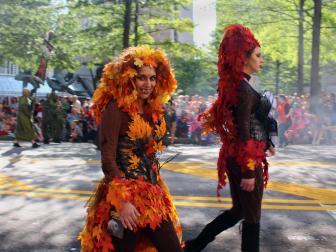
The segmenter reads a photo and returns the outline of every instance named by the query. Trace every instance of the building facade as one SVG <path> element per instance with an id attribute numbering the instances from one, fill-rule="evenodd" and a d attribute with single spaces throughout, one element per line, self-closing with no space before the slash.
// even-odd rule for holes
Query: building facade
<path id="1" fill-rule="evenodd" d="M 10 62 L 11 61 L 5 61 L 5 63 L 1 66 L 0 67 L 0 74 L 3 75 L 10 75 L 14 76 L 18 74 L 19 72 L 19 66 Z"/>

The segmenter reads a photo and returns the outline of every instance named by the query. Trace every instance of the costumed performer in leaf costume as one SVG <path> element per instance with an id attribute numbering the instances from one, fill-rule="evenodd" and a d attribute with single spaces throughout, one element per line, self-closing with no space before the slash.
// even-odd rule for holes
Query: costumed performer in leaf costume
<path id="1" fill-rule="evenodd" d="M 181 251 L 181 228 L 178 217 L 167 187 L 159 173 L 160 167 L 157 157 L 157 153 L 163 150 L 162 140 L 166 131 L 166 125 L 164 119 L 163 104 L 169 100 L 170 96 L 176 89 L 176 81 L 168 59 L 162 51 L 143 46 L 127 48 L 115 62 L 106 65 L 99 86 L 94 95 L 95 116 L 100 126 L 100 137 L 102 168 L 105 176 L 97 187 L 95 195 L 89 202 L 88 212 L 84 228 L 80 235 L 81 245 L 81 251 L 116 251 L 121 252 L 142 251 L 177 252 Z"/>
<path id="2" fill-rule="evenodd" d="M 190 252 L 200 251 L 221 232 L 235 225 L 238 221 L 243 220 L 242 227 L 242 251 L 259 251 L 259 242 L 260 218 L 263 188 L 267 184 L 268 170 L 266 155 L 267 150 L 274 154 L 267 128 L 265 123 L 272 105 L 268 101 L 262 102 L 262 97 L 249 83 L 251 75 L 259 71 L 262 66 L 263 62 L 259 43 L 247 27 L 238 24 L 225 27 L 224 36 L 219 48 L 218 71 L 219 76 L 218 87 L 218 98 L 209 110 L 201 115 L 205 132 L 215 132 L 220 136 L 222 143 L 217 164 L 219 177 L 217 192 L 225 185 L 227 175 L 229 180 L 233 207 L 223 212 L 207 225 L 196 238 L 185 243 L 185 251 Z"/>

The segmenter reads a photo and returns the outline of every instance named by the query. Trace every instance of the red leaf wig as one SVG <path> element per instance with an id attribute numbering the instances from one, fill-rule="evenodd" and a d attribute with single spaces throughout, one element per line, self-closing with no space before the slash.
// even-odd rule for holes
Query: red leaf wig
<path id="1" fill-rule="evenodd" d="M 236 106 L 238 98 L 238 93 L 237 88 L 241 80 L 244 78 L 243 71 L 244 64 L 246 60 L 255 48 L 261 46 L 249 28 L 239 24 L 228 25 L 224 30 L 224 36 L 219 48 L 218 59 L 218 73 L 219 77 L 218 84 L 218 98 L 209 110 L 202 114 L 200 118 L 203 122 L 205 131 L 213 132 L 219 135 L 223 144 L 221 148 L 217 165 L 218 169 L 218 175 L 219 179 L 218 186 L 218 190 L 222 188 L 225 184 L 226 175 L 226 159 L 230 156 L 237 156 L 240 148 L 238 141 L 237 129 L 232 110 L 232 108 Z"/>

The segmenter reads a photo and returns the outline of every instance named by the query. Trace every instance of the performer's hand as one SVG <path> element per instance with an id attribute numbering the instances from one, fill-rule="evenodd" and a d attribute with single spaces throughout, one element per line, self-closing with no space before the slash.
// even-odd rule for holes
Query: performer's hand
<path id="1" fill-rule="evenodd" d="M 242 179 L 240 185 L 240 186 L 242 189 L 243 190 L 250 192 L 254 190 L 255 184 L 255 178 L 250 178 L 252 179 Z"/>
<path id="2" fill-rule="evenodd" d="M 271 146 L 268 148 L 269 156 L 274 156 L 275 154 L 275 148 L 272 146 Z"/>
<path id="3" fill-rule="evenodd" d="M 122 209 L 120 213 L 120 219 L 124 227 L 129 229 L 132 230 L 136 228 L 137 226 L 138 221 L 138 217 L 140 217 L 140 214 L 133 204 L 127 201 L 128 202 L 124 202 Z"/>

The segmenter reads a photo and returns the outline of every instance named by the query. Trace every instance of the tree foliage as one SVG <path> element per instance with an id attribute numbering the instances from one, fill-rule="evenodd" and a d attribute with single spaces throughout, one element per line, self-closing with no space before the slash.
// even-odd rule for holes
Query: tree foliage
<path id="1" fill-rule="evenodd" d="M 122 49 L 123 17 L 125 9 L 124 2 L 120 1 L 69 0 L 64 3 L 56 4 L 51 5 L 48 0 L 43 1 L 31 0 L 24 1 L 16 0 L 5 0 L 1 2 L 0 17 L 0 31 L 1 39 L 0 43 L 1 55 L 1 59 L 6 59 L 20 64 L 20 66 L 32 64 L 31 57 L 39 57 L 44 36 L 47 31 L 52 30 L 54 34 L 52 43 L 55 45 L 55 54 L 52 61 L 54 65 L 67 68 L 72 67 L 76 67 L 79 60 L 87 59 L 92 62 L 101 61 L 106 58 L 109 58 L 118 53 Z M 141 37 L 140 43 L 153 44 L 154 40 L 151 35 L 155 30 L 159 30 L 157 26 L 162 27 L 159 29 L 177 29 L 186 30 L 185 25 L 181 25 L 182 20 L 176 20 L 173 22 L 163 21 L 167 18 L 158 18 L 159 14 L 155 15 L 150 13 L 154 10 L 148 9 L 143 9 L 143 15 Z M 162 12 L 168 11 L 172 4 L 164 3 L 164 1 L 149 1 L 143 2 L 143 8 L 158 8 L 158 2 L 160 2 L 161 6 Z M 193 29 L 189 20 L 187 24 L 189 30 Z"/>
<path id="2" fill-rule="evenodd" d="M 192 0 L 167 1 L 163 0 L 131 0 L 130 12 L 126 13 L 126 0 L 78 0 L 56 1 L 40 0 L 42 1 L 32 0 L 23 1 L 17 0 L 5 0 L 1 2 L 0 19 L 0 60 L 9 60 L 17 64 L 22 68 L 35 70 L 38 65 L 38 60 L 42 53 L 43 38 L 50 29 L 54 32 L 51 41 L 55 49 L 49 60 L 48 66 L 59 70 L 74 71 L 79 68 L 81 64 L 85 64 L 92 68 L 96 65 L 112 59 L 121 52 L 125 43 L 125 29 L 124 22 L 125 14 L 129 15 L 130 25 L 128 40 L 129 46 L 145 44 L 163 49 L 169 56 L 173 64 L 180 87 L 186 92 L 208 92 L 213 91 L 214 83 L 213 79 L 216 78 L 214 61 L 207 54 L 191 45 L 179 42 L 178 38 L 181 33 L 193 31 L 193 24 L 191 19 L 180 17 L 180 10 L 191 6 Z"/>
<path id="3" fill-rule="evenodd" d="M 256 36 L 260 41 L 262 46 L 262 50 L 266 59 L 264 70 L 260 75 L 261 82 L 263 87 L 274 90 L 276 72 L 275 67 L 277 61 L 281 62 L 280 71 L 280 92 L 292 92 L 297 90 L 296 84 L 297 82 L 298 45 L 299 7 L 300 0 L 271 0 L 267 1 L 259 0 L 234 0 L 230 1 L 222 0 L 217 0 L 217 27 L 214 44 L 218 44 L 223 34 L 222 30 L 226 25 L 234 23 L 241 23 L 251 28 Z M 329 1 L 323 1 L 322 11 L 321 48 L 320 58 L 322 66 L 333 60 L 330 52 L 336 49 L 333 42 L 336 38 L 336 32 L 335 17 L 336 5 L 334 0 Z M 304 11 L 304 63 L 303 67 L 304 71 L 304 81 L 307 88 L 310 84 L 311 48 L 312 32 L 313 0 L 305 0 Z"/>
<path id="4" fill-rule="evenodd" d="M 19 65 L 23 68 L 32 68 L 32 66 L 37 66 L 39 57 L 42 53 L 43 40 L 46 34 L 50 30 L 52 19 L 50 19 L 53 11 L 47 0 L 28 0 L 24 1 L 16 0 L 3 0 L 0 4 L 0 63 L 4 63 L 4 60 L 9 60 Z"/>
<path id="5" fill-rule="evenodd" d="M 201 95 L 207 95 L 216 93 L 217 83 L 217 77 L 216 58 L 215 56 L 203 51 L 199 50 L 194 53 L 190 53 L 182 54 L 178 56 L 172 57 L 172 63 L 176 71 L 176 77 L 179 83 L 179 89 L 183 90 L 187 94 L 192 95 L 196 94 Z"/>

